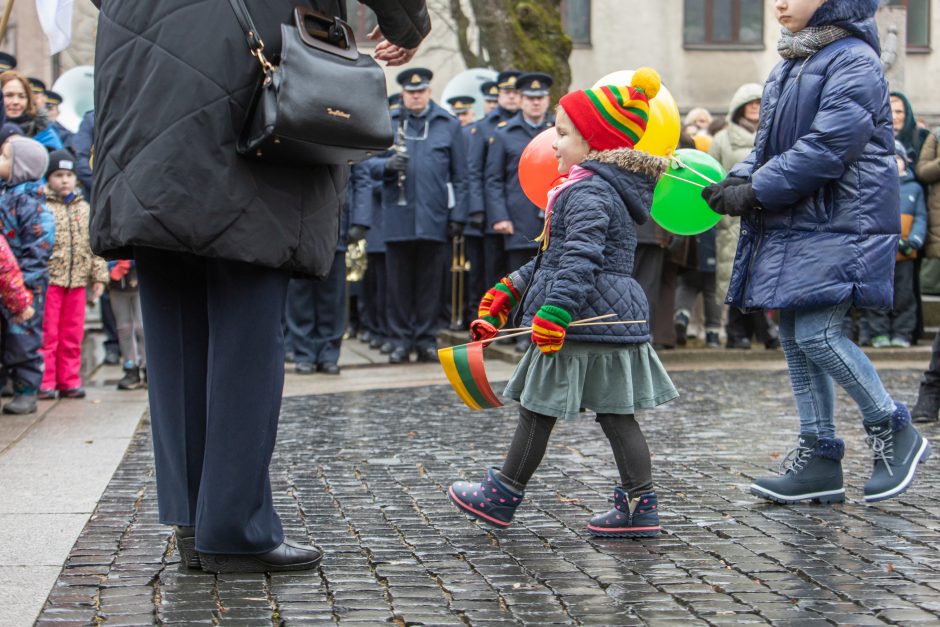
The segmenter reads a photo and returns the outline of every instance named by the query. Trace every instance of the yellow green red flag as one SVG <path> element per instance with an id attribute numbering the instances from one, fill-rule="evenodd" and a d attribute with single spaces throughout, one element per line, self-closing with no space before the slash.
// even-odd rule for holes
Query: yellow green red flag
<path id="1" fill-rule="evenodd" d="M 492 390 L 485 373 L 482 342 L 471 343 L 437 350 L 440 362 L 449 381 L 454 389 L 467 406 L 474 410 L 479 410 L 499 407 L 503 405 Z"/>

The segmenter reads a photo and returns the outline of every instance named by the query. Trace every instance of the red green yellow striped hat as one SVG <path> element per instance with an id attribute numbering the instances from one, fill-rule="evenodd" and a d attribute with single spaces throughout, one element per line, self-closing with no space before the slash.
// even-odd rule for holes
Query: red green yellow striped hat
<path id="1" fill-rule="evenodd" d="M 560 105 L 593 150 L 609 150 L 626 147 L 633 148 L 642 138 L 646 130 L 649 114 L 649 101 L 658 94 L 661 84 L 659 73 L 650 68 L 640 68 L 633 74 L 630 86 L 605 86 L 572 92 L 561 98 Z"/>

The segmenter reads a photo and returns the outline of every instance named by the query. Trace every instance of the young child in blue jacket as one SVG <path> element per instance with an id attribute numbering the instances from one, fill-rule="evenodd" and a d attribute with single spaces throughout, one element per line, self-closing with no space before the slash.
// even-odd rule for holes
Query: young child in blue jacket
<path id="1" fill-rule="evenodd" d="M 32 139 L 16 136 L 4 143 L 0 156 L 0 230 L 6 238 L 20 266 L 26 287 L 32 292 L 36 314 L 25 322 L 4 309 L 0 318 L 0 339 L 2 343 L 2 368 L 0 372 L 0 386 L 5 385 L 7 378 L 13 378 L 14 399 L 3 406 L 3 413 L 14 414 L 34 413 L 37 408 L 37 394 L 43 377 L 43 359 L 41 354 L 44 299 L 48 281 L 48 261 L 52 251 L 55 226 L 54 215 L 46 208 L 39 181 L 48 168 L 49 158 L 46 148 Z"/>
<path id="2" fill-rule="evenodd" d="M 448 492 L 455 504 L 478 519 L 498 527 L 507 527 L 524 497 L 526 486 L 544 456 L 551 431 L 558 419 L 577 419 L 582 407 L 592 410 L 611 444 L 621 481 L 614 489 L 613 508 L 590 519 L 586 530 L 595 536 L 646 537 L 660 534 L 657 497 L 653 485 L 649 448 L 634 416 L 636 410 L 651 408 L 678 397 L 676 390 L 649 343 L 648 301 L 632 275 L 637 240 L 636 225 L 648 221 L 654 186 L 667 167 L 667 161 L 632 149 L 645 132 L 650 100 L 659 91 L 660 78 L 652 69 L 637 70 L 630 87 L 607 86 L 565 95 L 558 108 L 556 154 L 565 182 L 550 193 L 540 251 L 536 258 L 498 283 L 481 300 L 478 319 L 470 327 L 476 341 L 495 336 L 517 304 L 524 313 L 521 324 L 532 327 L 532 341 L 503 393 L 521 404 L 519 422 L 502 467 L 490 467 L 480 483 L 457 481 Z M 575 321 L 615 313 L 608 323 L 577 327 Z M 619 324 L 615 321 L 644 321 L 638 324 Z"/>
<path id="3" fill-rule="evenodd" d="M 845 443 L 836 437 L 834 383 L 838 383 L 858 405 L 874 459 L 872 473 L 864 488 L 864 501 L 875 502 L 894 497 L 909 488 L 919 462 L 927 458 L 931 447 L 912 424 L 908 408 L 892 399 L 865 353 L 842 333 L 842 321 L 849 308 L 886 309 L 892 306 L 894 267 L 899 237 L 899 189 L 889 94 L 880 59 L 880 46 L 875 16 L 879 0 L 778 0 L 773 4 L 782 30 L 777 49 L 783 58 L 766 82 L 754 150 L 722 183 L 703 189 L 703 197 L 716 212 L 743 217 L 727 302 L 746 310 L 780 309 L 780 334 L 800 421 L 800 435 L 782 476 L 759 478 L 751 486 L 751 493 L 777 503 L 797 503 L 802 501 L 841 502 L 845 497 L 841 462 Z"/>
<path id="4" fill-rule="evenodd" d="M 900 181 L 900 206 L 901 232 L 895 264 L 893 309 L 887 310 L 874 310 L 866 312 L 871 331 L 873 347 L 909 347 L 917 324 L 917 302 L 914 283 L 915 261 L 918 252 L 923 246 L 927 229 L 927 211 L 923 187 L 915 178 L 905 147 L 899 142 L 895 142 L 896 158 Z"/>

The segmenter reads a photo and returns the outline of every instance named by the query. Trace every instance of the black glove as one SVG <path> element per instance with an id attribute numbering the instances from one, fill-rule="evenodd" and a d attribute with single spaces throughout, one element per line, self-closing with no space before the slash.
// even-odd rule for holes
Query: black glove
<path id="1" fill-rule="evenodd" d="M 385 164 L 385 172 L 403 172 L 407 169 L 410 158 L 406 153 L 397 152 L 387 160 Z"/>
<path id="2" fill-rule="evenodd" d="M 898 243 L 898 249 L 901 254 L 905 256 L 911 256 L 915 251 L 914 247 L 908 241 L 904 239 L 900 239 Z"/>
<path id="3" fill-rule="evenodd" d="M 701 193 L 702 198 L 708 203 L 711 204 L 711 199 L 715 194 L 719 194 L 724 188 L 745 184 L 749 181 L 746 179 L 739 177 L 727 177 L 716 184 L 712 184 L 705 187 Z"/>
<path id="4" fill-rule="evenodd" d="M 473 229 L 482 230 L 484 226 L 485 220 L 485 214 L 482 212 L 478 212 L 470 214 L 468 222 L 468 227 Z"/>
<path id="5" fill-rule="evenodd" d="M 464 226 L 462 223 L 450 221 L 448 224 L 448 230 L 447 232 L 448 238 L 453 238 L 458 237 L 462 235 L 464 230 Z"/>
<path id="6" fill-rule="evenodd" d="M 711 209 L 717 213 L 736 217 L 740 216 L 753 209 L 761 207 L 750 183 L 745 183 L 722 188 L 718 186 L 710 186 L 703 191 L 702 196 L 706 201 Z M 712 190 L 709 197 L 705 197 L 705 191 Z"/>
<path id="7" fill-rule="evenodd" d="M 348 230 L 347 235 L 347 244 L 355 244 L 361 240 L 365 239 L 367 228 L 360 225 L 351 225 Z"/>

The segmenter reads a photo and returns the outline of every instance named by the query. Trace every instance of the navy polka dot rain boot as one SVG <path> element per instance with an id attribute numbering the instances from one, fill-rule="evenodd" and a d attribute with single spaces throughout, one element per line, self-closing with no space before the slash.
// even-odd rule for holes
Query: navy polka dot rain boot
<path id="1" fill-rule="evenodd" d="M 613 500 L 614 508 L 607 512 L 592 518 L 587 528 L 589 533 L 595 536 L 606 537 L 638 538 L 659 536 L 661 532 L 657 506 L 657 497 L 655 492 L 648 492 L 630 500 L 625 491 L 620 487 L 615 487 Z"/>
<path id="2" fill-rule="evenodd" d="M 452 501 L 467 513 L 484 522 L 499 527 L 509 527 L 516 508 L 522 501 L 524 493 L 514 491 L 498 479 L 496 475 L 497 467 L 490 467 L 482 484 L 460 481 L 453 483 L 449 489 L 449 495 Z"/>

